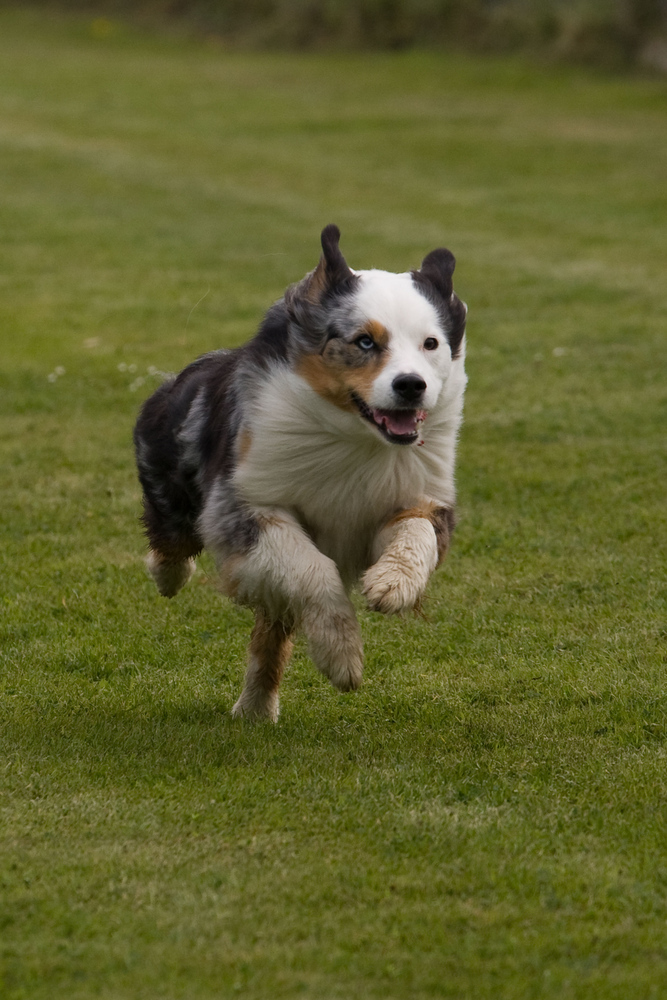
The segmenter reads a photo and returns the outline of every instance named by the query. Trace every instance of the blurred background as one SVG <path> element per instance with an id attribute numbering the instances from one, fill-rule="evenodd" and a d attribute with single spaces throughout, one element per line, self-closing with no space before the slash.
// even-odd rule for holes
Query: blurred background
<path id="1" fill-rule="evenodd" d="M 667 0 L 105 0 L 65 0 L 55 5 L 37 1 L 34 6 L 51 7 L 130 18 L 145 24 L 169 23 L 215 36 L 226 43 L 245 46 L 305 48 L 316 47 L 402 49 L 413 46 L 452 47 L 479 52 L 535 52 L 552 59 L 563 59 L 612 68 L 642 66 L 667 73 Z"/>

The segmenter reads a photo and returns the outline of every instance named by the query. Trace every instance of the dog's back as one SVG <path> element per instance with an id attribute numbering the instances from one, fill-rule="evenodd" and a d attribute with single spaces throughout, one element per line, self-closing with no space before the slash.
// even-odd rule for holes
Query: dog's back
<path id="1" fill-rule="evenodd" d="M 287 319 L 284 307 L 280 303 L 268 312 L 256 336 L 241 348 L 210 352 L 189 365 L 177 376 L 166 381 L 143 405 L 134 432 L 134 441 L 139 477 L 144 493 L 144 523 L 151 548 L 167 558 L 182 559 L 197 555 L 204 546 L 197 524 L 207 490 L 216 478 L 230 476 L 235 462 L 237 439 L 248 397 L 248 385 L 270 366 L 286 359 Z"/>

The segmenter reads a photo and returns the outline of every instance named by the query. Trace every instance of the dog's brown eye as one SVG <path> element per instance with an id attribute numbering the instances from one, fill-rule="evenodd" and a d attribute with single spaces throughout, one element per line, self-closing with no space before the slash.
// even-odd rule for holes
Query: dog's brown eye
<path id="1" fill-rule="evenodd" d="M 355 342 L 362 350 L 367 351 L 372 349 L 375 345 L 375 343 L 369 335 L 365 334 L 360 337 Z"/>
<path id="2" fill-rule="evenodd" d="M 436 338 L 430 337 L 425 340 L 423 345 L 424 349 L 429 351 L 437 349 L 438 345 L 438 341 Z"/>

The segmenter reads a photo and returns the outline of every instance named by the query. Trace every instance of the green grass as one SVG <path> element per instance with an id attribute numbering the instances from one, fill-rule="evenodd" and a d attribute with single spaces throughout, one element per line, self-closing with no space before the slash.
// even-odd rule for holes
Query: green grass
<path id="1" fill-rule="evenodd" d="M 430 54 L 335 56 L 248 55 L 116 29 L 101 36 L 87 22 L 4 11 L 0 14 L 0 637 L 0 887 L 0 994 L 3 998 L 342 998 L 661 998 L 667 991 L 667 585 L 666 573 L 667 288 L 665 284 L 667 114 L 665 84 Z M 228 713 L 240 689 L 251 616 L 216 595 L 211 563 L 173 603 L 160 599 L 145 573 L 130 433 L 139 402 L 158 382 L 146 369 L 175 370 L 205 350 L 246 340 L 268 304 L 316 262 L 320 228 L 338 222 L 350 264 L 403 270 L 443 243 L 458 255 L 456 288 L 469 304 L 469 387 L 459 463 L 460 521 L 449 560 L 431 584 L 426 621 L 361 614 L 367 652 L 366 683 L 356 695 L 340 696 L 314 671 L 301 645 L 285 683 L 278 726 L 235 724 Z"/>

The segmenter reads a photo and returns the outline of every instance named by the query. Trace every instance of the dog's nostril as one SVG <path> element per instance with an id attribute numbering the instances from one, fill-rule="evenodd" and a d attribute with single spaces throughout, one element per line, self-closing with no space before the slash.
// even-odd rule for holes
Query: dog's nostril
<path id="1" fill-rule="evenodd" d="M 426 388 L 426 383 L 422 377 L 416 374 L 404 374 L 396 377 L 392 383 L 392 387 L 397 395 L 406 401 L 411 402 L 417 401 L 422 395 Z"/>

